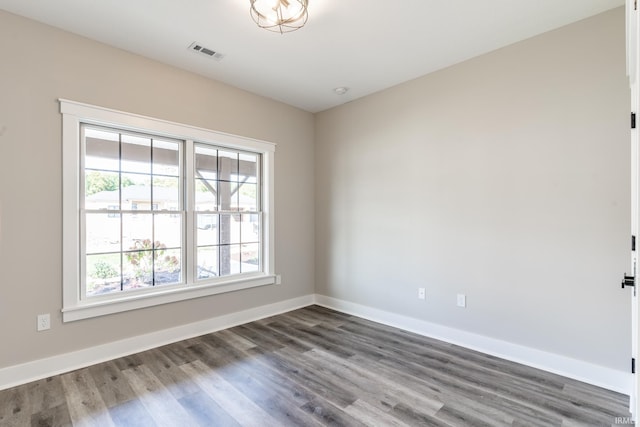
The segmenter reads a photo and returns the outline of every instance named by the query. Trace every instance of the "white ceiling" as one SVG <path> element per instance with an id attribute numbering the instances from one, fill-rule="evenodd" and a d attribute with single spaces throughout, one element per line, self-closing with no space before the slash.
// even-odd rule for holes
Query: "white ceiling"
<path id="1" fill-rule="evenodd" d="M 533 36 L 624 4 L 624 0 L 406 0 L 309 0 L 309 22 L 301 30 L 283 35 L 258 28 L 250 17 L 248 0 L 0 0 L 0 9 L 37 20 L 95 40 L 209 77 L 263 96 L 275 99 L 311 112 L 318 112 Z M 187 48 L 194 41 L 225 55 L 221 62 L 192 52 Z M 351 91 L 341 96 L 334 94 L 333 88 L 346 85 Z"/>

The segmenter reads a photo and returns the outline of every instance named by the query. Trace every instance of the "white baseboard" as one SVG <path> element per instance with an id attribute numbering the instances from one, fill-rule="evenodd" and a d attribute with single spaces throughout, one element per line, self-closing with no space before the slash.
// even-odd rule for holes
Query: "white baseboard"
<path id="1" fill-rule="evenodd" d="M 491 355 L 564 376 L 628 395 L 632 386 L 632 374 L 583 361 L 456 329 L 330 297 L 319 295 L 309 295 L 301 297 L 225 315 L 198 322 L 113 342 L 69 353 L 54 356 L 0 369 L 0 390 L 71 371 L 106 361 L 147 350 L 182 340 L 202 335 L 315 304 L 380 323 L 482 352 Z"/>
<path id="2" fill-rule="evenodd" d="M 356 316 L 450 343 L 532 367 L 540 369 L 627 395 L 631 394 L 633 377 L 631 373 L 621 371 L 560 355 L 547 352 L 524 346 L 453 328 L 350 302 L 321 295 L 315 295 L 315 304 L 348 314 Z"/>
<path id="3" fill-rule="evenodd" d="M 193 323 L 109 343 L 81 350 L 54 356 L 0 369 L 0 390 L 6 389 L 19 385 L 82 368 L 95 364 L 158 347 L 164 345 L 228 328 L 310 305 L 314 303 L 314 295 L 301 297 L 258 307 Z"/>

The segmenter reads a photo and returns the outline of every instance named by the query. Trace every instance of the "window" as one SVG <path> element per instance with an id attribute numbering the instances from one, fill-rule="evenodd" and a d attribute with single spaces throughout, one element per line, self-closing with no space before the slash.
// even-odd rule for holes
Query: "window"
<path id="1" fill-rule="evenodd" d="M 213 277 L 255 272 L 260 270 L 260 220 L 259 175 L 260 155 L 229 150 L 204 144 L 196 143 L 195 148 L 195 166 L 194 170 L 195 190 L 195 210 L 197 228 L 196 237 L 197 281 Z"/>
<path id="2" fill-rule="evenodd" d="M 273 161 L 275 146 L 269 143 L 63 100 L 60 100 L 63 117 L 63 302 L 63 320 L 70 321 L 252 287 L 275 283 L 273 251 Z"/>
<path id="3" fill-rule="evenodd" d="M 80 187 L 81 235 L 85 236 L 80 243 L 81 292 L 84 297 L 115 294 L 136 289 L 183 283 L 184 209 L 183 161 L 184 141 L 90 125 L 80 123 Z M 174 205 L 174 210 L 159 210 L 160 202 Z M 176 217 L 170 215 L 177 212 L 182 214 Z"/>

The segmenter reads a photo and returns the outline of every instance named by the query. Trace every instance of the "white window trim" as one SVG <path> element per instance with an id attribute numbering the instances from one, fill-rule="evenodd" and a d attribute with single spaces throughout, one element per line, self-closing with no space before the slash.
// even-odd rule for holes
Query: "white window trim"
<path id="1" fill-rule="evenodd" d="M 63 294 L 63 322 L 72 321 L 212 295 L 276 283 L 274 254 L 275 250 L 274 237 L 275 233 L 274 212 L 274 164 L 275 144 L 163 120 L 90 105 L 63 99 L 59 99 L 63 123 L 62 131 L 63 155 Z M 262 154 L 262 190 L 263 234 L 262 238 L 263 272 L 254 275 L 241 277 L 231 276 L 227 279 L 219 279 L 212 283 L 203 284 L 189 283 L 183 286 L 141 294 L 123 294 L 116 299 L 107 300 L 93 299 L 82 299 L 80 284 L 80 187 L 80 123 L 114 127 L 119 129 L 158 134 L 191 142 L 203 142 L 233 149 L 256 152 Z M 187 253 L 192 255 L 193 249 L 187 244 Z"/>

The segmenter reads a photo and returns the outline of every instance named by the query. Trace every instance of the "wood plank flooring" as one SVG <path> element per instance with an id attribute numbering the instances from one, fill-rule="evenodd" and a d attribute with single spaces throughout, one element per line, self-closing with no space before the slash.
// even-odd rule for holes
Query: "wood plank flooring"
<path id="1" fill-rule="evenodd" d="M 316 306 L 302 309 L 107 362 L 0 392 L 0 426 L 328 426 L 611 426 L 628 424 L 628 397 L 545 372 Z"/>

